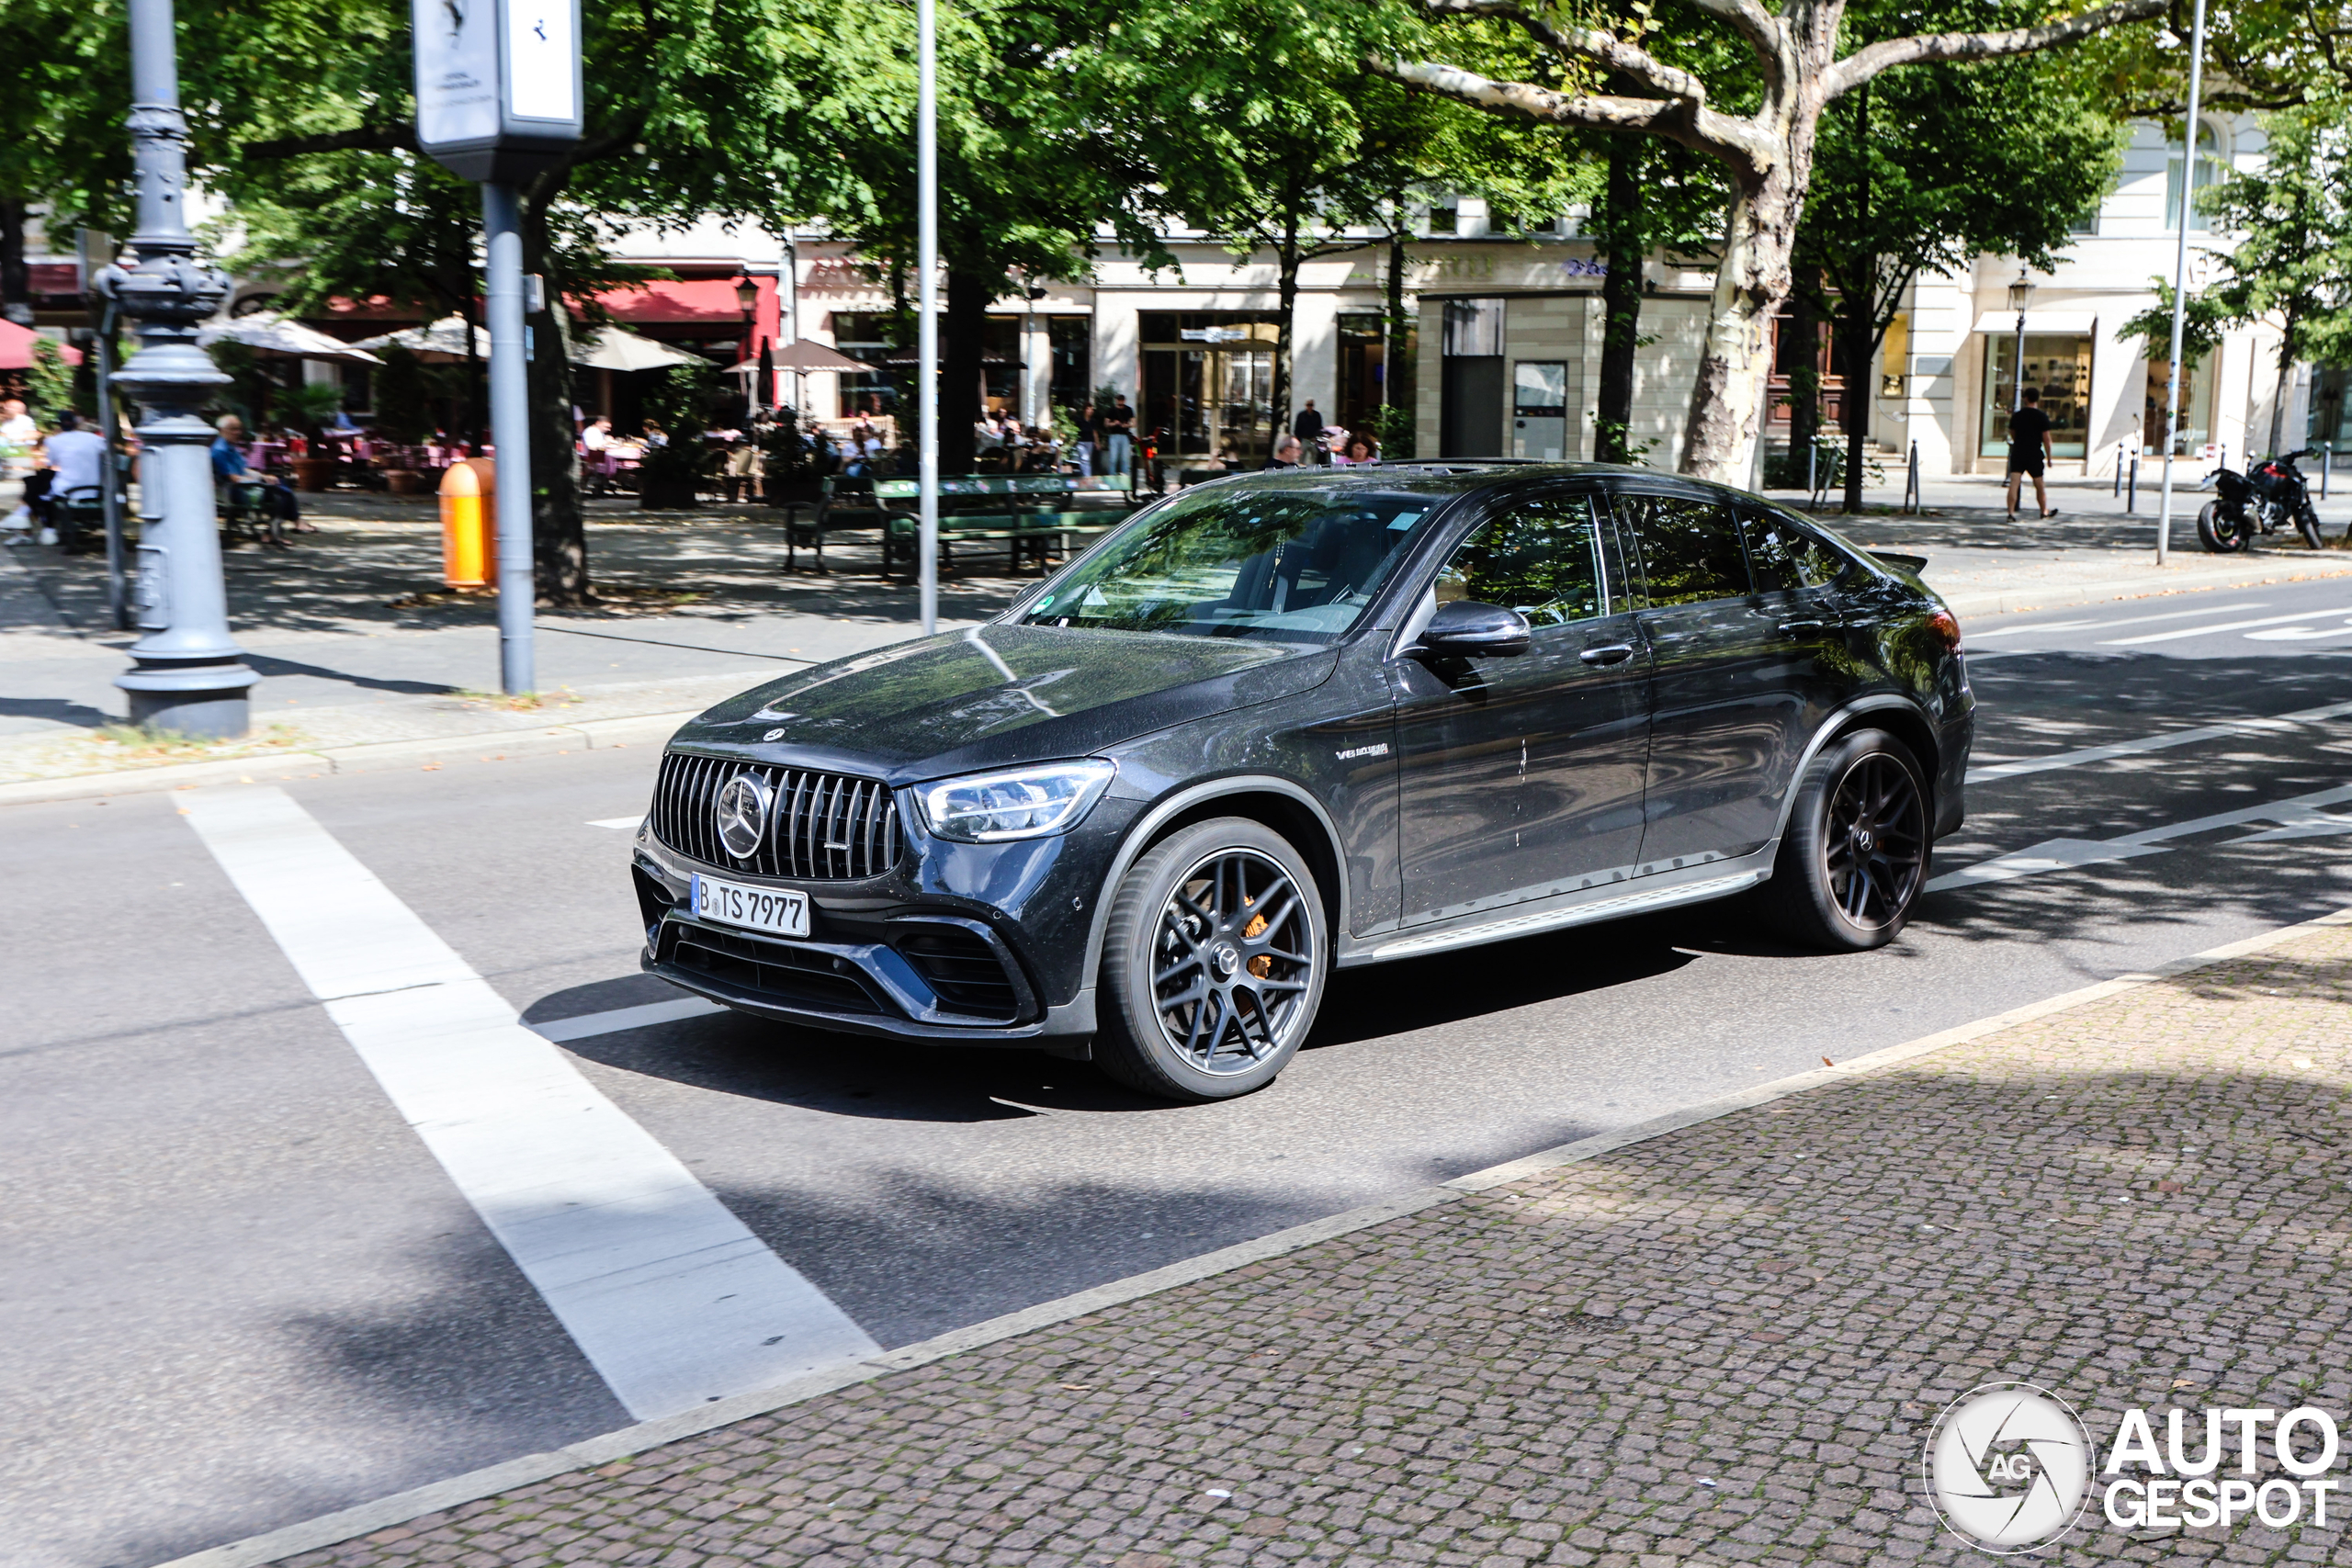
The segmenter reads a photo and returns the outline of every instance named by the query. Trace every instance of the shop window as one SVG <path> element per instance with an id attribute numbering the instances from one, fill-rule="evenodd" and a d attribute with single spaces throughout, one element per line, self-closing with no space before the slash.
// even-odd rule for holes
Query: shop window
<path id="1" fill-rule="evenodd" d="M 2041 408 L 2052 422 L 2052 454 L 2059 458 L 2084 458 L 2088 442 L 2088 411 L 2093 341 L 2087 334 L 2028 334 L 2023 339 L 2026 385 L 2041 389 Z M 2017 396 L 2016 357 L 2017 339 L 2011 334 L 1987 335 L 1979 456 L 2005 456 L 2008 446 L 2009 416 Z"/>

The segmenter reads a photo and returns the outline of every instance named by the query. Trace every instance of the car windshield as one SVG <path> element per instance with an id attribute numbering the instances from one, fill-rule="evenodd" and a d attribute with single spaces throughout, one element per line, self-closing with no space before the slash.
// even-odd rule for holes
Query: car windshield
<path id="1" fill-rule="evenodd" d="M 1180 498 L 1079 563 L 1025 613 L 1024 624 L 1316 642 L 1334 641 L 1353 627 L 1442 497 L 1371 492 L 1351 486 L 1260 488 L 1215 486 Z"/>

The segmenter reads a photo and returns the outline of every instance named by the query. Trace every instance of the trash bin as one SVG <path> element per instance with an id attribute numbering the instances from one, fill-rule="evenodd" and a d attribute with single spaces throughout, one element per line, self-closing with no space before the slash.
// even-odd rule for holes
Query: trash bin
<path id="1" fill-rule="evenodd" d="M 445 583 L 451 588 L 484 587 L 496 579 L 496 504 L 493 458 L 474 457 L 453 463 L 445 472 L 438 491 L 443 536 Z"/>

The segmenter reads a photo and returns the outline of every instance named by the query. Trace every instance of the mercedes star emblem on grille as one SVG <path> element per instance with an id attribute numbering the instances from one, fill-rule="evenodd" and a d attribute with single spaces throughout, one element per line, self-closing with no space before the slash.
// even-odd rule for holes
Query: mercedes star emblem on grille
<path id="1" fill-rule="evenodd" d="M 727 851 L 737 859 L 749 858 L 757 851 L 765 834 L 771 795 L 764 777 L 755 773 L 741 773 L 728 781 L 719 790 L 713 804 L 717 833 Z"/>

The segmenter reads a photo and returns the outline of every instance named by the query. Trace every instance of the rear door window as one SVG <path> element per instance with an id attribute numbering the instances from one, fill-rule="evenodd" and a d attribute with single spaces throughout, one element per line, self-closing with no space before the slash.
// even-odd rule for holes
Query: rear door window
<path id="1" fill-rule="evenodd" d="M 1625 494 L 1613 498 L 1619 522 L 1639 544 L 1650 607 L 1662 608 L 1746 596 L 1752 592 L 1747 561 L 1732 510 L 1725 502 L 1684 496 Z"/>

